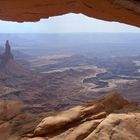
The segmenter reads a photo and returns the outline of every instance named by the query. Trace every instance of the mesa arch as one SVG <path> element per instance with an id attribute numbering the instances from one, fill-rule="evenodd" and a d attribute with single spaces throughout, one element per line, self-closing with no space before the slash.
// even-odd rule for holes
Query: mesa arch
<path id="1" fill-rule="evenodd" d="M 47 18 L 51 16 L 55 16 L 64 14 L 69 13 L 82 13 L 88 16 L 93 17 L 99 19 L 110 21 L 116 21 L 133 25 L 139 27 L 140 27 L 140 0 L 42 0 L 44 1 L 38 0 L 22 0 L 24 1 L 16 0 L 0 0 L 0 18 L 1 20 L 14 21 L 20 22 L 29 21 L 38 21 L 42 18 Z"/>

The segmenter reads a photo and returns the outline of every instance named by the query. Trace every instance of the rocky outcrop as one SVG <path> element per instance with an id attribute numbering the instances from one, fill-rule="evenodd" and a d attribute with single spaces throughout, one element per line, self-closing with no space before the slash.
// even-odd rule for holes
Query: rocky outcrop
<path id="1" fill-rule="evenodd" d="M 37 21 L 41 19 L 42 18 L 47 18 L 51 16 L 55 16 L 64 14 L 69 13 L 82 13 L 88 16 L 104 20 L 112 21 L 116 21 L 134 25 L 140 27 L 140 4 L 139 0 L 46 0 L 42 1 L 36 0 L 26 0 L 22 1 L 12 0 L 2 0 L 4 1 L 0 1 L 0 19 L 2 20 L 17 21 L 21 22 L 26 21 Z"/>
<path id="2" fill-rule="evenodd" d="M 23 108 L 25 107 L 23 104 L 15 101 L 5 100 L 1 101 L 0 102 L 0 120 L 7 121 L 11 119 L 17 115 L 18 113 L 19 115 L 19 113 L 22 109 Z"/>
<path id="3" fill-rule="evenodd" d="M 5 46 L 5 52 L 4 53 L 0 55 L 0 65 L 1 67 L 5 66 L 8 62 L 9 61 L 14 59 L 14 58 L 11 51 L 11 47 L 8 40 L 7 39 Z"/>
<path id="4" fill-rule="evenodd" d="M 23 137 L 22 140 L 77 140 L 112 140 L 116 139 L 131 140 L 138 140 L 140 137 L 139 130 L 140 132 L 140 108 L 136 106 L 136 104 L 128 102 L 128 101 L 122 98 L 119 94 L 115 93 L 111 94 L 109 94 L 96 101 L 84 104 L 85 105 L 80 105 L 59 113 L 55 115 L 49 116 L 42 120 L 37 126 L 34 131 L 32 135 L 29 135 L 34 138 Z"/>
<path id="5" fill-rule="evenodd" d="M 140 137 L 139 130 L 140 132 L 140 113 L 138 112 L 134 112 L 132 113 L 128 112 L 128 114 L 121 112 L 119 113 L 115 113 L 111 114 L 99 124 L 95 131 L 93 131 L 88 137 L 84 139 L 87 140 L 116 140 L 138 140 Z"/>
<path id="6" fill-rule="evenodd" d="M 16 77 L 17 78 L 19 79 L 17 80 L 21 80 L 18 78 L 24 76 L 28 77 L 27 76 L 32 73 L 31 72 L 28 68 L 24 67 L 21 63 L 20 65 L 15 59 L 14 61 L 14 57 L 11 51 L 11 47 L 8 40 L 7 40 L 5 45 L 5 49 L 4 53 L 0 54 L 0 80 L 5 80 L 10 81 L 11 77 L 12 79 L 13 83 L 17 81 Z"/>
<path id="7" fill-rule="evenodd" d="M 14 58 L 11 51 L 11 47 L 8 40 L 7 39 L 5 46 L 5 53 L 4 54 L 7 59 L 7 61 Z"/>

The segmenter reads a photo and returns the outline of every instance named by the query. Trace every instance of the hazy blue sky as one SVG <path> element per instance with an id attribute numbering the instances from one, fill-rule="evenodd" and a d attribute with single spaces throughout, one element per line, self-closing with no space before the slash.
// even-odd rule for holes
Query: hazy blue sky
<path id="1" fill-rule="evenodd" d="M 72 14 L 67 14 L 62 16 L 52 17 L 48 19 L 42 19 L 41 21 L 33 23 L 31 22 L 20 23 L 12 22 L 0 21 L 0 33 L 58 33 L 65 32 L 63 33 L 72 32 L 139 32 L 140 34 L 140 28 L 139 28 L 124 24 L 112 22 L 108 22 L 91 18 L 81 14 L 74 14 L 70 13 Z"/>

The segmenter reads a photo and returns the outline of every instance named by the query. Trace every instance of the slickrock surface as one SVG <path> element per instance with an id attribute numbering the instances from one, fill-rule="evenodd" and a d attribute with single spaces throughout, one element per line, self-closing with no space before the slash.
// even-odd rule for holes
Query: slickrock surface
<path id="1" fill-rule="evenodd" d="M 21 140 L 139 140 L 140 136 L 140 109 L 135 103 L 131 103 L 126 100 L 118 94 L 116 93 L 112 93 L 114 94 L 109 94 L 96 101 L 77 106 L 67 110 L 51 116 L 49 116 L 42 120 L 36 127 L 32 135 L 31 134 L 31 138 L 27 137 L 22 138 Z"/>

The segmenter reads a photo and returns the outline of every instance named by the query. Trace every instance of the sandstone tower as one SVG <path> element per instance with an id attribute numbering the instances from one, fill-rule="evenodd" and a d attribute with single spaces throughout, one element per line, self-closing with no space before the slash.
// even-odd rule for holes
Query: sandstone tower
<path id="1" fill-rule="evenodd" d="M 8 40 L 7 40 L 5 45 L 5 49 L 4 53 L 0 55 L 0 66 L 3 66 L 8 63 L 9 60 L 13 60 L 14 58 L 11 51 L 11 47 Z"/>

